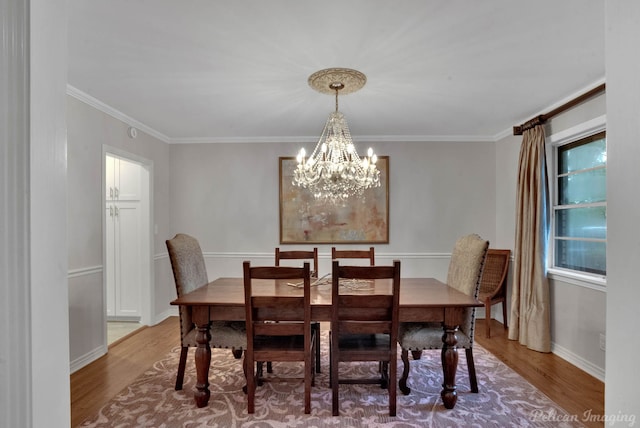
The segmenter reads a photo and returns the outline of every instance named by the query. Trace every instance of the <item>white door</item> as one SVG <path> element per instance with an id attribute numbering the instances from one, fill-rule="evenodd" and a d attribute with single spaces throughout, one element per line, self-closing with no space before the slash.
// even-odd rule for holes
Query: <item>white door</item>
<path id="1" fill-rule="evenodd" d="M 139 201 L 125 202 L 117 202 L 114 219 L 115 227 L 115 250 L 114 254 L 115 262 L 116 289 L 115 300 L 115 315 L 119 317 L 140 318 L 142 273 L 141 253 L 140 218 L 141 210 Z"/>
<path id="2" fill-rule="evenodd" d="M 144 196 L 142 189 L 145 170 L 140 164 L 106 154 L 105 161 L 105 208 L 106 212 L 105 239 L 105 267 L 107 314 L 108 319 L 139 320 L 141 316 L 142 298 L 142 286 L 147 276 L 148 263 L 145 263 L 144 244 L 148 225 L 144 220 L 143 210 Z"/>

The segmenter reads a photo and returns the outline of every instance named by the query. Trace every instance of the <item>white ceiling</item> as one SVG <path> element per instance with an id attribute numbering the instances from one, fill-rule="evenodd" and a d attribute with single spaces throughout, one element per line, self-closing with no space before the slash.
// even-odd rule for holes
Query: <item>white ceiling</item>
<path id="1" fill-rule="evenodd" d="M 225 142 L 316 141 L 328 115 L 334 108 L 334 97 L 313 91 L 307 84 L 308 75 L 327 67 L 355 68 L 367 75 L 367 84 L 360 91 L 340 97 L 340 109 L 346 116 L 355 141 L 495 140 L 516 125 L 604 81 L 604 0 L 324 0 L 69 0 L 69 89 L 94 99 L 149 128 L 171 142 L 200 141 Z"/>

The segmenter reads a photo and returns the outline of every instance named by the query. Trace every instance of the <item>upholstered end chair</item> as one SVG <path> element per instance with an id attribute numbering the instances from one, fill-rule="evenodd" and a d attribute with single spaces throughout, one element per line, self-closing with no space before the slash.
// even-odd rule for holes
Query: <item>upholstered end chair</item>
<path id="1" fill-rule="evenodd" d="M 489 243 L 476 234 L 472 234 L 460 238 L 456 241 L 449 266 L 447 278 L 447 284 L 466 294 L 477 298 L 483 268 Z M 401 356 L 404 366 L 402 376 L 399 382 L 399 388 L 405 396 L 411 392 L 407 384 L 410 367 L 408 354 L 410 350 L 416 360 L 424 349 L 425 350 L 442 349 L 443 324 L 439 323 L 412 323 L 404 322 L 399 324 L 398 341 L 402 349 Z M 465 350 L 472 392 L 478 393 L 478 389 L 472 350 L 473 349 L 475 322 L 475 308 L 466 308 L 465 317 L 456 334 L 457 340 L 457 347 Z"/>
<path id="2" fill-rule="evenodd" d="M 173 272 L 178 298 L 208 283 L 206 267 L 200 245 L 196 239 L 186 234 L 177 234 L 174 238 L 166 241 Z M 234 357 L 239 359 L 246 348 L 246 328 L 244 321 L 213 321 L 210 328 L 211 336 L 210 344 L 211 348 L 227 348 L 232 349 Z M 197 331 L 193 322 L 190 307 L 179 306 L 181 338 L 181 351 L 175 387 L 176 391 L 182 388 L 187 356 L 189 347 L 197 347 L 196 336 Z"/>

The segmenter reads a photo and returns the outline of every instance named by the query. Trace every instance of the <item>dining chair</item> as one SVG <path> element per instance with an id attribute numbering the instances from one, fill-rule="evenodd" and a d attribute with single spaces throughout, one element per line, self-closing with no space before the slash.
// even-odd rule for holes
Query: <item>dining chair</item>
<path id="1" fill-rule="evenodd" d="M 332 260 L 343 259 L 368 259 L 370 266 L 375 266 L 375 252 L 374 247 L 370 247 L 369 250 L 338 250 L 334 247 L 332 247 Z"/>
<path id="2" fill-rule="evenodd" d="M 448 268 L 447 285 L 471 296 L 477 297 L 480 281 L 489 243 L 476 234 L 471 234 L 461 237 L 456 241 Z M 411 391 L 407 384 L 410 367 L 408 354 L 410 350 L 417 358 L 422 350 L 435 349 L 442 349 L 443 323 L 421 322 L 403 322 L 399 324 L 398 341 L 401 348 L 401 356 L 403 363 L 403 372 L 399 384 L 400 389 L 404 395 L 408 395 Z M 473 354 L 474 333 L 475 325 L 475 307 L 464 309 L 466 317 L 456 333 L 457 341 L 457 348 L 464 348 L 466 357 L 471 388 L 472 392 L 477 393 L 478 389 Z"/>
<path id="3" fill-rule="evenodd" d="M 491 310 L 493 304 L 502 303 L 503 326 L 507 330 L 507 307 L 506 303 L 507 281 L 511 251 L 508 249 L 488 249 L 477 299 L 484 303 L 485 309 L 486 338 L 490 338 Z"/>
<path id="4" fill-rule="evenodd" d="M 313 261 L 313 271 L 311 271 L 311 278 L 318 278 L 318 250 L 316 246 L 311 250 L 281 250 L 278 246 L 275 249 L 275 266 L 281 266 L 281 260 L 306 260 Z M 312 328 L 316 330 L 315 337 L 317 342 L 315 346 L 316 350 L 315 365 L 316 363 L 316 372 L 320 374 L 321 370 L 320 345 L 321 331 L 319 322 L 312 322 Z M 267 362 L 267 372 L 272 373 L 272 367 L 271 362 Z"/>
<path id="5" fill-rule="evenodd" d="M 177 298 L 208 283 L 208 276 L 201 248 L 197 239 L 186 234 L 178 233 L 173 239 L 165 240 L 173 272 L 177 294 Z M 235 358 L 240 359 L 246 346 L 246 336 L 245 321 L 213 321 L 210 327 L 211 337 L 209 343 L 212 348 L 231 348 Z M 197 331 L 192 320 L 191 307 L 179 306 L 181 352 L 175 386 L 175 390 L 182 389 L 188 351 L 189 347 L 197 347 L 196 336 Z"/>
<path id="6" fill-rule="evenodd" d="M 311 272 L 311 278 L 318 278 L 318 249 L 319 248 L 315 247 L 311 250 L 281 250 L 278 246 L 275 249 L 275 262 L 276 266 L 281 266 L 281 260 L 306 260 L 313 261 L 313 269 Z"/>
<path id="7" fill-rule="evenodd" d="M 389 416 L 396 416 L 397 342 L 400 276 L 400 261 L 394 261 L 392 266 L 340 266 L 339 261 L 334 259 L 332 269 L 332 293 L 330 347 L 330 382 L 332 390 L 332 409 L 334 417 L 339 415 L 339 384 L 379 384 L 389 392 Z M 343 362 L 378 362 L 380 369 L 380 375 L 373 378 L 340 378 L 338 365 Z M 387 294 L 364 294 L 357 288 L 359 283 L 365 285 L 370 281 L 390 279 L 390 286 Z M 354 287 L 354 291 L 349 291 L 348 284 Z"/>
<path id="8" fill-rule="evenodd" d="M 250 262 L 244 261 L 243 266 L 247 338 L 247 347 L 245 353 L 245 372 L 247 380 L 247 410 L 250 415 L 255 412 L 255 395 L 256 385 L 264 382 L 290 380 L 271 376 L 262 376 L 261 370 L 256 370 L 256 362 L 262 361 L 283 362 L 303 362 L 304 400 L 304 412 L 309 415 L 311 407 L 311 388 L 315 381 L 314 361 L 315 357 L 316 331 L 311 328 L 310 265 L 306 262 L 300 267 L 271 266 L 251 267 Z M 254 287 L 254 280 L 262 279 L 303 282 L 301 292 L 283 296 L 275 296 L 261 293 L 258 286 Z"/>

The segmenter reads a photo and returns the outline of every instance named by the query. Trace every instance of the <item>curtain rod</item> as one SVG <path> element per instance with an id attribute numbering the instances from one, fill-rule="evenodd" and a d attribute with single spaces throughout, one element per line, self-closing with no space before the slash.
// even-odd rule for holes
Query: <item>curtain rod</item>
<path id="1" fill-rule="evenodd" d="M 593 97 L 606 91 L 606 84 L 603 83 L 598 86 L 579 96 L 545 114 L 539 115 L 529 120 L 518 126 L 513 126 L 513 135 L 522 135 L 524 131 L 545 123 L 546 121 L 559 114 Z"/>

